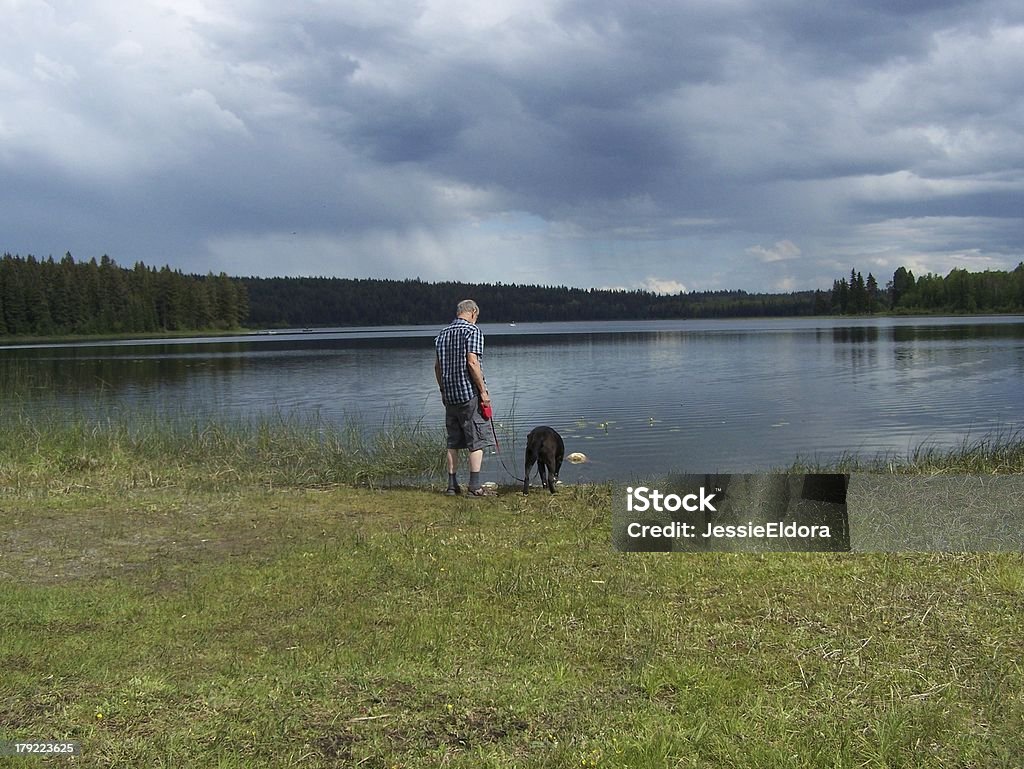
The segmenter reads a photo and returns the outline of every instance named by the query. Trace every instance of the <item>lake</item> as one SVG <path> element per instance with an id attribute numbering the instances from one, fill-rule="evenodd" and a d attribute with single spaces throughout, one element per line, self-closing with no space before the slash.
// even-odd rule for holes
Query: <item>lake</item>
<path id="1" fill-rule="evenodd" d="M 1024 413 L 1024 318 L 1017 316 L 953 318 L 802 319 L 558 323 L 480 324 L 486 338 L 484 369 L 493 398 L 502 454 L 510 469 L 519 473 L 524 435 L 536 424 L 550 424 L 564 436 L 567 452 L 582 451 L 591 461 L 563 468 L 562 480 L 624 480 L 678 470 L 697 472 L 747 472 L 787 466 L 798 458 L 823 461 L 849 453 L 870 457 L 886 452 L 905 454 L 922 445 L 956 446 L 965 439 L 1019 432 Z M 259 333 L 228 337 L 6 346 L 0 349 L 0 383 L 19 376 L 38 385 L 20 404 L 27 410 L 138 408 L 205 416 L 312 415 L 334 422 L 355 421 L 369 430 L 392 419 L 412 420 L 440 430 L 444 418 L 433 375 L 433 338 L 440 328 L 416 326 Z M 485 478 L 503 483 L 513 482 L 495 457 L 486 460 Z"/>

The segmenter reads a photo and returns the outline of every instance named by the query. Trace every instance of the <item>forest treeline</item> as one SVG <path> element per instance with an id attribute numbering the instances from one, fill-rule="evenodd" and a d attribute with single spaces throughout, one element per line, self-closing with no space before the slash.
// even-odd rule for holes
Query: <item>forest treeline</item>
<path id="1" fill-rule="evenodd" d="M 458 300 L 471 296 L 482 307 L 481 322 L 617 320 L 814 314 L 816 306 L 816 291 L 787 294 L 749 294 L 743 291 L 697 292 L 666 296 L 639 290 L 629 291 L 507 284 L 483 284 L 452 282 L 431 283 L 416 279 L 391 280 L 328 278 L 243 278 L 251 303 L 250 324 L 258 326 L 280 325 L 298 327 L 341 325 L 378 325 L 440 323 L 449 321 Z M 827 309 L 823 294 L 819 303 Z"/>
<path id="2" fill-rule="evenodd" d="M 835 281 L 830 296 L 832 314 L 870 314 L 878 312 L 919 313 L 1024 313 L 1024 261 L 1012 271 L 997 271 L 971 272 L 957 268 L 944 277 L 929 273 L 918 278 L 905 267 L 898 268 L 884 289 L 880 289 L 875 277 L 870 273 L 866 279 L 857 270 L 851 270 L 850 276 Z"/>
<path id="3" fill-rule="evenodd" d="M 1024 312 L 1024 262 L 1014 270 L 971 273 L 957 268 L 946 277 L 930 274 L 915 279 L 912 272 L 901 266 L 883 287 L 870 272 L 865 279 L 857 269 L 834 282 L 832 289 L 781 293 L 750 293 L 743 291 L 711 291 L 661 295 L 639 290 L 630 291 L 505 284 L 430 283 L 419 280 L 384 280 L 333 278 L 243 278 L 251 303 L 250 325 L 306 327 L 440 323 L 448 320 L 458 300 L 471 296 L 481 305 L 484 322 L 664 319 L 872 314 L 882 312 L 927 313 Z"/>
<path id="4" fill-rule="evenodd" d="M 16 256 L 7 253 L 0 260 L 0 335 L 41 335 L 131 333 L 240 328 L 248 318 L 249 307 L 244 285 L 226 274 L 201 276 L 188 275 L 167 266 L 157 269 L 139 262 L 131 269 L 120 267 L 109 256 L 77 262 L 68 253 L 59 261 Z"/>
<path id="5" fill-rule="evenodd" d="M 865 279 L 856 269 L 834 282 L 831 290 L 772 293 L 713 291 L 658 295 L 651 292 L 527 285 L 338 278 L 230 277 L 225 274 L 189 275 L 165 266 L 158 269 L 139 262 L 130 268 L 119 267 L 109 256 L 77 262 L 68 253 L 59 261 L 6 254 L 0 260 L 0 336 L 129 333 L 275 327 L 309 327 L 434 324 L 449 321 L 457 301 L 470 296 L 480 302 L 483 322 L 663 319 L 871 314 L 880 312 L 927 313 L 1024 312 L 1024 262 L 1014 270 L 973 273 L 958 268 L 945 277 L 931 274 L 918 277 L 902 266 L 883 287 L 870 272 Z"/>

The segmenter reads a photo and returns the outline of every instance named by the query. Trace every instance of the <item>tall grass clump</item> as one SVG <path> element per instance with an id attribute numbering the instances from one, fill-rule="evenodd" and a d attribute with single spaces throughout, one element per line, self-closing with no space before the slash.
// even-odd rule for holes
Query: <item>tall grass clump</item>
<path id="1" fill-rule="evenodd" d="M 443 435 L 395 413 L 375 429 L 364 429 L 354 422 L 337 424 L 321 419 L 319 415 L 287 415 L 278 413 L 248 417 L 198 416 L 180 412 L 128 410 L 64 413 L 53 411 L 33 415 L 19 408 L 5 408 L 0 419 L 0 489 L 55 489 L 104 486 L 196 486 L 207 488 L 240 483 L 274 486 L 402 485 L 437 476 L 443 464 Z"/>
<path id="2" fill-rule="evenodd" d="M 847 454 L 833 460 L 821 462 L 799 459 L 789 468 L 789 472 L 866 472 L 899 475 L 983 475 L 1024 473 L 1024 430 L 1008 431 L 1003 430 L 981 437 L 973 438 L 968 436 L 952 447 L 925 442 L 914 447 L 905 456 L 889 452 L 866 458 L 853 454 Z"/>

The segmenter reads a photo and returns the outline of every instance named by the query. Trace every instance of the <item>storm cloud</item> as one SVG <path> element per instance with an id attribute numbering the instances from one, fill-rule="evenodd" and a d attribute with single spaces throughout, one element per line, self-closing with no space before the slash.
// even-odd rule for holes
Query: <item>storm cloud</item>
<path id="1" fill-rule="evenodd" d="M 1013 268 L 1024 256 L 1024 9 L 1015 2 L 808 3 L 705 0 L 701 2 L 414 2 L 272 3 L 265 0 L 144 0 L 131 4 L 102 0 L 0 0 L 0 234 L 0 248 L 20 254 L 98 256 L 238 275 L 330 275 L 654 288 L 658 290 L 827 288 L 853 266 L 885 282 L 901 264 L 917 272 Z"/>

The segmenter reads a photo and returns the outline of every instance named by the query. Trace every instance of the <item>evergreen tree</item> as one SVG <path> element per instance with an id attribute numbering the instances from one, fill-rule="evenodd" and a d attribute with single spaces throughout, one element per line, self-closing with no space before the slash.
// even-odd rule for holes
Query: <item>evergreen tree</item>
<path id="1" fill-rule="evenodd" d="M 879 289 L 877 281 L 873 275 L 869 273 L 866 283 L 867 301 L 867 312 L 874 314 L 877 310 L 879 305 Z"/>
<path id="2" fill-rule="evenodd" d="M 9 333 L 14 335 L 31 333 L 26 303 L 26 295 L 21 273 L 22 260 L 18 257 L 14 257 L 7 253 L 0 264 L 0 282 L 2 289 L 5 325 Z"/>
<path id="3" fill-rule="evenodd" d="M 832 307 L 835 314 L 846 314 L 849 303 L 849 285 L 844 277 L 834 282 L 832 295 L 833 297 Z"/>
<path id="4" fill-rule="evenodd" d="M 33 256 L 29 255 L 21 267 L 23 274 L 22 284 L 25 295 L 25 305 L 27 312 L 27 322 L 29 332 L 35 334 L 52 334 L 55 330 L 44 280 L 42 264 Z"/>
<path id="5" fill-rule="evenodd" d="M 819 290 L 814 291 L 814 302 L 812 314 L 817 315 L 822 315 L 827 314 L 830 310 L 830 302 L 824 291 Z"/>
<path id="6" fill-rule="evenodd" d="M 218 327 L 229 329 L 238 328 L 244 319 L 239 284 L 229 278 L 223 271 L 215 278 L 211 272 L 207 278 L 213 287 L 216 323 Z"/>
<path id="7" fill-rule="evenodd" d="M 894 308 L 899 306 L 902 298 L 915 287 L 915 279 L 912 272 L 901 266 L 894 273 L 891 285 L 891 306 Z"/>
<path id="8" fill-rule="evenodd" d="M 84 333 L 101 333 L 105 330 L 100 324 L 100 319 L 102 312 L 102 292 L 99 265 L 94 257 L 87 262 L 79 265 L 80 289 L 82 293 L 83 321 L 80 330 Z"/>
<path id="9" fill-rule="evenodd" d="M 850 287 L 849 310 L 851 314 L 864 314 L 867 310 L 867 294 L 865 282 L 861 273 L 851 269 Z"/>
<path id="10" fill-rule="evenodd" d="M 59 333 L 74 333 L 81 328 L 85 314 L 79 282 L 78 271 L 70 252 L 66 252 L 57 267 L 54 276 L 52 314 Z"/>
<path id="11" fill-rule="evenodd" d="M 157 275 L 155 301 L 159 327 L 166 331 L 174 331 L 187 327 L 185 320 L 185 311 L 181 285 L 179 279 L 180 273 L 171 270 L 169 266 L 164 265 Z"/>
<path id="12" fill-rule="evenodd" d="M 128 288 L 125 281 L 124 271 L 116 266 L 109 256 L 105 254 L 101 257 L 98 271 L 99 283 L 99 310 L 98 327 L 107 332 L 119 332 L 132 329 L 128 326 L 129 314 L 129 299 Z"/>

